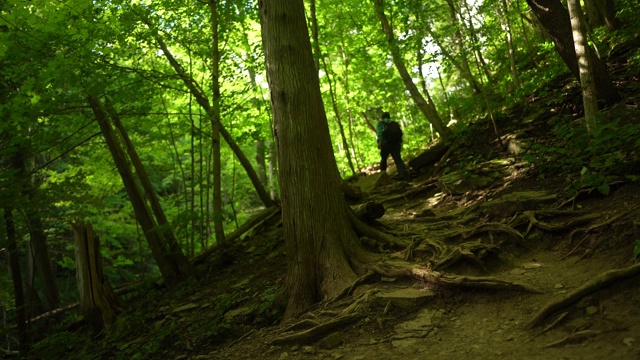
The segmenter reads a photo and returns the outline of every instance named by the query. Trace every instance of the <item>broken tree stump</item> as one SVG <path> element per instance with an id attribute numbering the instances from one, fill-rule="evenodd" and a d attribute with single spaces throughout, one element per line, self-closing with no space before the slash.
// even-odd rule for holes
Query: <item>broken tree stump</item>
<path id="1" fill-rule="evenodd" d="M 90 222 L 84 223 L 78 220 L 73 226 L 75 242 L 76 273 L 78 290 L 80 298 L 80 306 L 81 312 L 93 331 L 96 334 L 106 327 L 114 323 L 120 310 L 117 298 L 103 273 L 102 262 L 98 237 L 94 233 Z"/>

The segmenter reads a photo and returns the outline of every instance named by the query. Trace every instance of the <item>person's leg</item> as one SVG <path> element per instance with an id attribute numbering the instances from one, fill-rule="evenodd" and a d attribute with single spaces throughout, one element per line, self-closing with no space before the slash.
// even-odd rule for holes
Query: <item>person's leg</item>
<path id="1" fill-rule="evenodd" d="M 406 167 L 401 157 L 401 145 L 400 145 L 391 150 L 390 154 L 394 160 L 396 166 L 399 174 L 400 178 L 404 180 L 408 180 L 408 175 L 406 169 Z"/>
<path id="2" fill-rule="evenodd" d="M 380 150 L 381 161 L 380 162 L 380 171 L 382 172 L 386 172 L 387 166 L 387 159 L 389 155 L 389 151 L 388 146 L 383 145 Z"/>

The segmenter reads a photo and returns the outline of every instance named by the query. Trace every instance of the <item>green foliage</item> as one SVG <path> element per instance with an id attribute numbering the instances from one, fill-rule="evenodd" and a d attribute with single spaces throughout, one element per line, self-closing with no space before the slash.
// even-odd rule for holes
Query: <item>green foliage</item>
<path id="1" fill-rule="evenodd" d="M 636 179 L 638 175 L 628 171 L 639 171 L 634 166 L 640 158 L 636 150 L 640 145 L 640 124 L 633 121 L 624 121 L 617 119 L 606 122 L 601 118 L 601 123 L 591 134 L 587 133 L 586 128 L 583 123 L 573 124 L 565 118 L 557 118 L 552 131 L 556 135 L 558 142 L 554 144 L 535 144 L 531 146 L 525 156 L 526 160 L 538 167 L 541 175 L 552 172 L 567 174 L 571 184 L 570 189 L 572 194 L 584 188 L 590 192 L 595 190 L 604 195 L 608 195 L 610 190 L 608 185 L 613 179 L 625 177 L 631 180 Z"/>
<path id="2" fill-rule="evenodd" d="M 31 358 L 58 360 L 86 360 L 100 358 L 93 355 L 93 352 L 88 350 L 93 350 L 91 342 L 93 341 L 88 337 L 83 336 L 67 331 L 59 331 L 34 344 L 31 349 L 30 354 Z"/>
<path id="3" fill-rule="evenodd" d="M 640 259 L 640 239 L 639 239 L 635 241 L 634 246 L 633 253 L 633 257 L 634 261 L 639 261 Z"/>

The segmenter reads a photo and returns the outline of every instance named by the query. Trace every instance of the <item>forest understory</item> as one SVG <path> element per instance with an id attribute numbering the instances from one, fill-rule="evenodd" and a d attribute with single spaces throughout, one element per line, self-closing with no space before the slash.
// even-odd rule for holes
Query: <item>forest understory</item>
<path id="1" fill-rule="evenodd" d="M 377 210 L 360 218 L 376 231 L 360 238 L 363 246 L 381 257 L 359 280 L 332 299 L 324 300 L 291 322 L 281 323 L 286 302 L 283 291 L 286 264 L 280 214 L 272 211 L 223 254 L 213 252 L 199 263 L 200 280 L 187 282 L 172 293 L 154 283 L 140 284 L 119 297 L 125 309 L 114 326 L 96 336 L 91 334 L 86 324 L 70 310 L 63 321 L 53 317 L 31 324 L 39 330 L 55 324 L 55 332 L 46 334 L 33 348 L 30 358 L 39 359 L 484 359 L 640 359 L 640 265 L 634 260 L 640 246 L 640 155 L 635 149 L 619 155 L 619 172 L 602 177 L 583 171 L 580 178 L 562 171 L 558 166 L 531 166 L 529 148 L 548 149 L 537 154 L 559 162 L 562 157 L 552 151 L 569 147 L 552 129 L 561 117 L 572 117 L 571 126 L 579 127 L 581 98 L 576 82 L 567 75 L 548 84 L 547 96 L 536 95 L 502 113 L 496 120 L 497 136 L 490 119 L 479 119 L 466 129 L 437 163 L 414 170 L 411 181 L 397 181 L 372 167 L 369 174 L 347 180 L 350 188 L 360 188 L 358 200 L 350 200 L 354 210 L 368 205 Z M 617 127 L 640 122 L 640 71 L 622 67 L 623 55 L 611 63 L 613 75 L 626 100 L 603 112 L 605 118 L 619 120 Z"/>

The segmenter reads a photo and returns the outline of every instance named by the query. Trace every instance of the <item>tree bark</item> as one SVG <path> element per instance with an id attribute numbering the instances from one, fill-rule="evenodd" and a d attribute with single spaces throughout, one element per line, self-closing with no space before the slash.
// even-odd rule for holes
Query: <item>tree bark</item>
<path id="1" fill-rule="evenodd" d="M 18 334 L 19 350 L 21 356 L 26 357 L 29 347 L 29 338 L 27 333 L 26 318 L 26 310 L 23 286 L 21 274 L 20 263 L 17 245 L 17 236 L 13 219 L 13 208 L 6 206 L 4 208 L 4 216 L 7 235 L 7 247 L 14 293 L 15 299 L 14 303 L 16 311 L 16 322 Z"/>
<path id="2" fill-rule="evenodd" d="M 78 290 L 80 299 L 80 306 L 82 314 L 89 324 L 94 334 L 98 334 L 104 328 L 111 325 L 115 322 L 120 309 L 117 298 L 112 289 L 109 283 L 103 274 L 102 259 L 100 248 L 99 240 L 93 231 L 91 223 L 87 222 L 86 224 L 78 220 L 73 226 L 75 242 L 76 273 Z"/>
<path id="3" fill-rule="evenodd" d="M 175 259 L 176 263 L 180 268 L 180 272 L 186 274 L 194 274 L 195 270 L 184 254 L 175 236 L 171 225 L 168 221 L 145 168 L 142 163 L 139 156 L 122 123 L 118 115 L 107 97 L 105 104 L 108 112 L 112 120 L 125 147 L 127 153 L 136 171 L 138 177 L 151 206 L 153 213 L 168 246 L 171 256 Z"/>
<path id="4" fill-rule="evenodd" d="M 432 102 L 427 102 L 421 94 L 413 82 L 412 78 L 407 69 L 401 56 L 400 51 L 393 34 L 393 30 L 390 25 L 383 10 L 382 0 L 374 0 L 374 6 L 376 14 L 381 22 L 382 28 L 388 42 L 394 63 L 403 81 L 413 100 L 422 113 L 433 126 L 443 139 L 448 139 L 452 134 L 451 130 L 444 124 Z"/>
<path id="5" fill-rule="evenodd" d="M 588 132 L 591 133 L 595 130 L 598 111 L 597 99 L 594 78 L 591 70 L 592 67 L 586 51 L 588 47 L 585 31 L 583 24 L 584 21 L 579 0 L 567 0 L 568 9 L 570 16 L 574 42 L 575 51 L 579 66 L 580 84 L 581 83 L 585 122 Z"/>
<path id="6" fill-rule="evenodd" d="M 564 8 L 559 0 L 526 0 L 533 12 L 548 32 L 554 42 L 557 51 L 576 79 L 580 80 L 580 71 L 573 41 L 571 23 L 568 11 Z M 618 102 L 622 99 L 610 78 L 608 72 L 604 63 L 598 59 L 591 47 L 586 47 L 586 55 L 593 66 L 593 73 L 598 99 L 602 101 L 609 106 Z"/>
<path id="7" fill-rule="evenodd" d="M 212 90 L 211 107 L 212 137 L 213 159 L 213 208 L 214 216 L 213 218 L 216 241 L 220 246 L 226 246 L 222 215 L 221 170 L 221 148 L 220 140 L 221 124 L 220 103 L 219 66 L 220 58 L 218 32 L 218 23 L 217 0 L 209 0 L 211 34 L 212 38 L 211 59 L 211 82 Z"/>
<path id="8" fill-rule="evenodd" d="M 156 32 L 152 35 L 162 50 L 165 56 L 180 78 L 199 104 L 206 112 L 211 119 L 215 119 L 213 107 L 207 99 L 203 90 L 196 82 L 193 78 L 186 74 L 182 67 L 174 57 L 160 36 Z M 262 184 L 253 167 L 236 142 L 232 138 L 230 133 L 220 123 L 220 134 L 232 150 L 244 168 L 258 195 L 265 206 L 267 208 L 276 204 L 269 195 Z M 151 30 L 154 26 L 143 16 L 140 17 Z"/>
<path id="9" fill-rule="evenodd" d="M 142 228 L 157 265 L 168 288 L 173 289 L 182 281 L 188 277 L 192 277 L 194 273 L 184 272 L 185 267 L 181 263 L 181 259 L 176 259 L 175 255 L 166 245 L 162 233 L 158 231 L 157 224 L 151 212 L 146 203 L 143 195 L 136 182 L 125 153 L 114 132 L 108 119 L 107 114 L 98 98 L 90 95 L 88 100 L 96 118 L 123 182 L 124 186 L 134 210 L 136 217 Z"/>
<path id="10" fill-rule="evenodd" d="M 286 288 L 289 298 L 284 318 L 289 319 L 320 300 L 329 298 L 357 279 L 349 258 L 358 248 L 357 237 L 349 222 L 348 213 L 349 209 L 341 190 L 341 181 L 332 148 L 326 116 L 319 88 L 319 80 L 315 69 L 302 0 L 260 0 L 259 5 L 263 46 L 265 53 L 277 145 L 283 214 L 283 225 L 287 258 Z"/>

